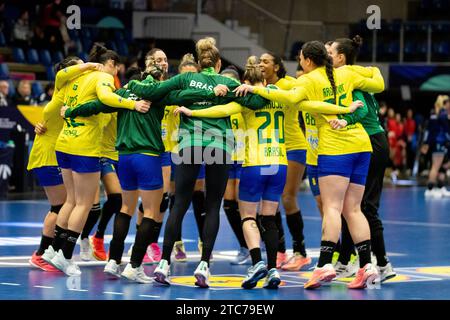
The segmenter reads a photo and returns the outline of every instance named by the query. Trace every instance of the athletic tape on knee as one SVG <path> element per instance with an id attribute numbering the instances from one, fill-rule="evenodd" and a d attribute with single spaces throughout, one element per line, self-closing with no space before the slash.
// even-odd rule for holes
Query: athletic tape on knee
<path id="1" fill-rule="evenodd" d="M 255 221 L 256 225 L 257 224 L 257 220 L 255 218 L 251 217 L 247 217 L 241 220 L 241 224 L 243 227 L 243 224 L 247 221 L 251 220 Z"/>
<path id="2" fill-rule="evenodd" d="M 51 206 L 50 211 L 51 212 L 52 212 L 56 214 L 58 214 L 63 205 L 62 203 L 61 205 Z"/>
<path id="3" fill-rule="evenodd" d="M 160 213 L 165 213 L 169 205 L 169 197 L 168 193 L 164 193 L 163 196 L 160 206 Z"/>

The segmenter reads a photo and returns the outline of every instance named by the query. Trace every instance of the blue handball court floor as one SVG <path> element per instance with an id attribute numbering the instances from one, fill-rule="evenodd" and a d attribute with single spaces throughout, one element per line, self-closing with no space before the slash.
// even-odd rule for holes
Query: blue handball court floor
<path id="1" fill-rule="evenodd" d="M 262 282 L 253 290 L 241 290 L 240 284 L 248 266 L 234 266 L 229 263 L 237 252 L 238 244 L 233 235 L 225 215 L 221 211 L 221 224 L 213 255 L 211 266 L 212 277 L 210 289 L 201 289 L 194 286 L 193 273 L 200 257 L 197 248 L 197 231 L 192 211 L 187 212 L 183 226 L 183 237 L 188 254 L 188 263 L 172 262 L 172 287 L 163 287 L 152 284 L 139 284 L 120 279 L 110 280 L 103 275 L 104 261 L 79 262 L 82 272 L 81 277 L 68 278 L 62 274 L 47 273 L 29 266 L 28 259 L 39 243 L 43 218 L 49 206 L 45 200 L 0 201 L 0 300 L 208 300 L 450 300 L 450 199 L 424 199 L 424 188 L 409 187 L 405 188 L 386 188 L 383 194 L 380 214 L 384 222 L 386 245 L 389 257 L 398 275 L 379 287 L 363 290 L 350 290 L 346 288 L 346 281 L 338 281 L 314 291 L 303 290 L 303 285 L 312 272 L 307 268 L 299 272 L 281 272 L 282 284 L 278 290 L 261 289 Z M 321 230 L 321 220 L 310 192 L 300 192 L 299 199 L 304 218 L 306 242 L 308 253 L 313 259 L 313 265 L 317 261 Z M 134 239 L 135 232 L 132 222 L 125 250 L 126 252 Z M 109 244 L 112 231 L 109 225 L 105 243 Z M 147 274 L 152 274 L 155 266 L 145 266 Z M 287 234 L 288 249 L 291 242 Z M 79 260 L 77 246 L 75 258 Z M 124 260 L 129 259 L 125 251 Z M 286 234 L 288 229 L 284 221 Z"/>

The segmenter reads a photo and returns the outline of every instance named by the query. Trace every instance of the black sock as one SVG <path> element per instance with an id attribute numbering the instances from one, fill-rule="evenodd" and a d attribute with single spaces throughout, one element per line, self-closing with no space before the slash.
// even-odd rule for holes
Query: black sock
<path id="1" fill-rule="evenodd" d="M 161 231 L 162 226 L 162 222 L 158 222 L 154 221 L 153 228 L 152 236 L 150 239 L 150 244 L 154 243 L 158 243 L 158 241 Z"/>
<path id="2" fill-rule="evenodd" d="M 268 269 L 276 268 L 277 248 L 278 241 L 279 237 L 278 232 L 279 232 L 276 224 L 276 216 L 261 216 L 261 224 L 263 231 L 261 235 L 266 247 Z"/>
<path id="3" fill-rule="evenodd" d="M 332 262 L 333 253 L 336 245 L 336 243 L 329 241 L 321 241 L 320 256 L 319 255 L 318 267 L 320 268 L 324 266 L 326 264 L 328 264 Z"/>
<path id="4" fill-rule="evenodd" d="M 79 236 L 80 236 L 80 233 L 70 230 L 68 230 L 67 233 L 67 238 L 64 244 L 64 247 L 62 248 L 64 256 L 67 259 L 71 259 L 73 254 L 74 249 Z"/>
<path id="5" fill-rule="evenodd" d="M 247 248 L 247 244 L 246 244 L 241 223 L 241 221 L 238 204 L 237 201 L 233 200 L 228 200 L 224 199 L 223 206 L 223 208 L 225 212 L 231 227 L 239 243 L 240 247 L 244 247 Z"/>
<path id="6" fill-rule="evenodd" d="M 112 216 L 120 211 L 122 204 L 122 196 L 119 192 L 118 194 L 109 194 L 107 200 L 104 204 L 102 209 L 100 218 L 95 235 L 96 238 L 104 238 L 104 233 L 110 220 L 111 220 Z"/>
<path id="7" fill-rule="evenodd" d="M 287 252 L 286 251 L 286 247 L 285 240 L 284 230 L 282 222 L 281 213 L 280 211 L 277 211 L 275 217 L 276 224 L 278 231 L 278 242 L 277 251 L 283 253 Z"/>
<path id="8" fill-rule="evenodd" d="M 355 254 L 353 241 L 350 234 L 346 221 L 342 216 L 342 240 L 339 257 L 338 261 L 342 263 L 343 265 L 347 265 L 350 260 L 351 256 L 351 254 Z"/>
<path id="9" fill-rule="evenodd" d="M 371 263 L 371 244 L 370 240 L 366 240 L 354 245 L 355 246 L 359 254 L 360 268 L 364 267 L 367 263 Z"/>
<path id="10" fill-rule="evenodd" d="M 437 186 L 440 190 L 443 186 L 444 188 L 444 181 L 440 180 L 438 180 L 437 182 Z"/>
<path id="11" fill-rule="evenodd" d="M 41 256 L 44 252 L 53 242 L 53 240 L 54 238 L 49 237 L 42 234 L 41 238 L 40 245 L 36 253 L 39 256 Z"/>
<path id="12" fill-rule="evenodd" d="M 200 239 L 203 243 L 203 229 L 206 211 L 205 208 L 205 195 L 203 191 L 194 191 L 192 197 L 192 203 L 195 219 L 196 220 Z"/>
<path id="13" fill-rule="evenodd" d="M 142 220 L 141 224 L 135 238 L 135 242 L 133 246 L 132 253 L 130 260 L 130 262 L 133 268 L 138 268 L 142 263 L 142 261 L 152 238 L 154 238 L 154 234 L 158 231 L 154 228 L 156 223 L 153 219 L 144 217 Z"/>
<path id="14" fill-rule="evenodd" d="M 293 239 L 293 253 L 300 253 L 303 257 L 307 257 L 304 241 L 303 229 L 304 227 L 301 212 L 299 211 L 292 214 L 286 215 L 287 224 Z"/>
<path id="15" fill-rule="evenodd" d="M 56 252 L 60 250 L 63 246 L 65 241 L 66 241 L 67 235 L 67 230 L 62 228 L 56 224 L 55 227 L 55 236 L 52 243 L 52 246 L 55 251 Z"/>
<path id="16" fill-rule="evenodd" d="M 432 190 L 434 188 L 435 184 L 431 182 L 428 182 L 427 186 L 428 190 Z"/>
<path id="17" fill-rule="evenodd" d="M 98 203 L 93 205 L 90 211 L 87 219 L 81 234 L 81 239 L 85 239 L 87 238 L 97 222 L 100 216 L 101 212 L 100 203 Z"/>
<path id="18" fill-rule="evenodd" d="M 252 260 L 252 264 L 253 266 L 257 264 L 258 262 L 262 261 L 261 251 L 260 248 L 254 248 L 249 251 Z"/>
<path id="19" fill-rule="evenodd" d="M 114 222 L 113 237 L 110 243 L 109 258 L 115 260 L 119 264 L 120 264 L 124 248 L 124 243 L 129 230 L 130 221 L 132 217 L 122 212 L 118 212 L 120 213 L 116 214 Z"/>

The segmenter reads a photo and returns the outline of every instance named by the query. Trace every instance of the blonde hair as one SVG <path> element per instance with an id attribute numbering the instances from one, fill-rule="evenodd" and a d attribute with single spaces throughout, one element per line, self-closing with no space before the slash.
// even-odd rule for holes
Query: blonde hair
<path id="1" fill-rule="evenodd" d="M 207 37 L 199 40 L 196 44 L 196 50 L 199 64 L 202 69 L 205 68 L 214 67 L 220 59 L 219 51 L 216 46 L 216 40 L 211 37 Z"/>
<path id="2" fill-rule="evenodd" d="M 246 79 L 250 84 L 254 84 L 265 81 L 264 80 L 264 78 L 260 69 L 259 64 L 259 58 L 255 56 L 250 56 L 247 60 L 247 62 L 243 78 L 244 82 Z"/>
<path id="3" fill-rule="evenodd" d="M 192 66 L 196 68 L 198 72 L 199 68 L 199 66 L 196 62 L 194 57 L 193 54 L 189 53 L 188 53 L 184 55 L 181 60 L 178 69 L 180 73 L 182 69 L 182 68 L 186 66 Z"/>
<path id="4" fill-rule="evenodd" d="M 436 112 L 437 112 L 441 109 L 444 108 L 444 104 L 446 100 L 449 100 L 449 96 L 447 95 L 439 95 L 436 100 L 434 105 L 435 107 Z"/>

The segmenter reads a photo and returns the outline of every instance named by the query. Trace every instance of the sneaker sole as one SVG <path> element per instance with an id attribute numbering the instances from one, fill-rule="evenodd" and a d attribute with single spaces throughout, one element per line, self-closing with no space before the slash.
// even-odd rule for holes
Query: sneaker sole
<path id="1" fill-rule="evenodd" d="M 247 289 L 251 289 L 255 287 L 256 287 L 257 284 L 259 280 L 260 280 L 267 276 L 268 272 L 267 270 L 261 270 L 254 275 L 252 279 L 247 280 L 246 282 L 242 283 L 242 288 Z"/>
<path id="2" fill-rule="evenodd" d="M 395 273 L 393 274 L 391 274 L 382 279 L 380 279 L 380 282 L 383 283 L 388 280 L 392 279 L 392 278 L 396 277 L 397 274 Z"/>
<path id="3" fill-rule="evenodd" d="M 134 278 L 135 279 L 131 278 L 130 278 L 122 274 L 121 276 L 120 274 L 120 277 L 127 280 L 128 281 L 141 284 L 148 284 L 152 283 L 151 279 L 147 281 L 148 280 L 141 280 Z"/>
<path id="4" fill-rule="evenodd" d="M 315 289 L 328 284 L 336 277 L 336 274 L 334 273 L 330 274 L 326 274 L 325 276 L 318 280 L 318 282 L 311 285 L 307 287 L 303 287 L 306 289 Z"/>
<path id="5" fill-rule="evenodd" d="M 154 277 L 155 282 L 156 282 L 163 285 L 170 286 L 170 282 L 167 281 L 165 275 L 159 272 L 155 272 L 154 274 L 155 278 Z"/>
<path id="6" fill-rule="evenodd" d="M 350 289 L 363 289 L 367 288 L 367 284 L 369 283 L 373 285 L 377 283 L 377 282 L 380 283 L 380 279 L 378 274 L 374 274 L 370 275 L 363 281 L 361 285 L 353 287 L 350 286 L 350 283 L 348 287 Z"/>
<path id="7" fill-rule="evenodd" d="M 104 273 L 109 276 L 110 279 L 118 279 L 122 276 L 120 274 L 116 273 L 113 272 L 108 270 L 104 270 Z"/>
<path id="8" fill-rule="evenodd" d="M 304 264 L 299 265 L 301 266 L 295 266 L 289 267 L 286 265 L 284 265 L 280 268 L 284 271 L 299 271 L 305 266 L 309 265 L 311 263 L 306 263 Z"/>
<path id="9" fill-rule="evenodd" d="M 277 278 L 272 278 L 274 279 L 271 279 L 267 285 L 268 286 L 264 286 L 264 288 L 269 289 L 278 289 L 280 282 L 281 284 L 281 279 Z"/>
<path id="10" fill-rule="evenodd" d="M 95 252 L 94 250 L 92 254 L 94 258 L 98 261 L 107 261 L 107 259 L 106 254 L 104 259 L 100 257 L 100 256 L 95 253 Z"/>
<path id="11" fill-rule="evenodd" d="M 195 285 L 201 288 L 209 288 L 209 286 L 207 282 L 207 280 L 205 276 L 201 274 L 194 274 L 194 276 L 196 279 Z"/>
<path id="12" fill-rule="evenodd" d="M 48 272 L 62 272 L 59 269 L 55 270 L 48 270 L 42 267 L 37 264 L 33 263 L 32 260 L 30 260 L 28 261 L 30 265 L 43 271 Z M 49 265 L 51 265 L 50 263 Z"/>

